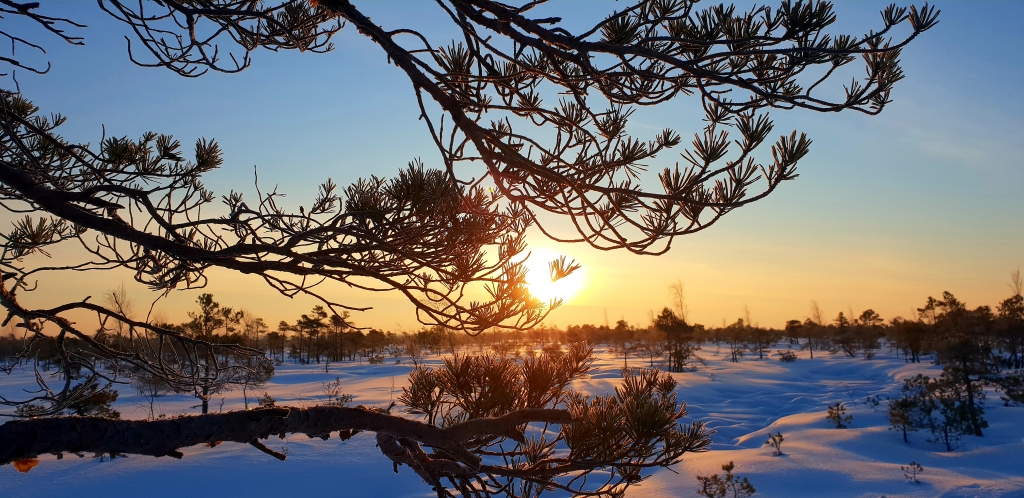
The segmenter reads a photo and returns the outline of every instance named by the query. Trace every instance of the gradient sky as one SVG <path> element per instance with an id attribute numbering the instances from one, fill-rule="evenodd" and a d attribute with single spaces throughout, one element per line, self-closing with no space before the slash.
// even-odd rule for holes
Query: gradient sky
<path id="1" fill-rule="evenodd" d="M 717 325 L 749 314 L 760 325 L 781 326 L 786 319 L 808 317 L 811 300 L 816 300 L 826 317 L 873 308 L 885 318 L 911 315 L 928 297 L 949 290 L 970 305 L 994 304 L 1009 295 L 1008 274 L 1024 261 L 1024 97 L 1024 32 L 1019 29 L 1024 2 L 940 2 L 940 24 L 909 45 L 902 57 L 906 78 L 894 89 L 894 102 L 878 118 L 849 113 L 773 112 L 777 134 L 800 129 L 814 139 L 811 154 L 799 164 L 800 177 L 764 200 L 731 214 L 709 230 L 677 240 L 668 255 L 646 258 L 621 252 L 601 253 L 582 246 L 557 246 L 536 234 L 530 246 L 570 255 L 583 264 L 584 289 L 547 320 L 553 325 L 624 320 L 646 326 L 650 312 L 668 304 L 668 285 L 679 280 L 685 284 L 691 322 Z M 91 2 L 57 4 L 88 24 L 85 47 L 71 47 L 43 37 L 54 69 L 46 75 L 17 74 L 23 92 L 46 112 L 60 112 L 70 118 L 61 131 L 68 140 L 96 143 L 103 133 L 135 137 L 148 130 L 173 134 L 187 145 L 199 137 L 217 138 L 225 152 L 226 166 L 207 177 L 207 185 L 220 195 L 232 188 L 252 194 L 253 166 L 259 167 L 261 186 L 277 184 L 295 200 L 309 198 L 325 177 L 345 185 L 363 175 L 389 176 L 412 159 L 421 156 L 428 166 L 440 166 L 434 146 L 418 117 L 409 83 L 376 46 L 348 28 L 336 38 L 337 50 L 327 55 L 257 52 L 252 68 L 235 75 L 212 74 L 187 80 L 165 70 L 137 67 L 126 58 L 125 27 L 109 20 Z M 284 299 L 254 277 L 214 270 L 208 289 L 224 305 L 249 309 L 274 324 L 310 310 L 312 299 Z M 124 282 L 142 304 L 152 298 L 127 275 L 93 273 L 43 281 L 43 288 L 22 300 L 43 307 L 102 293 Z M 370 294 L 336 289 L 344 302 L 375 309 L 352 316 L 356 324 L 399 331 L 418 328 L 410 306 L 397 293 Z M 372 18 L 386 27 L 417 26 L 441 37 L 448 28 L 431 2 L 360 2 Z M 637 115 L 636 129 L 672 127 L 686 137 L 701 128 L 696 102 L 682 99 Z M 878 12 L 887 1 L 839 2 L 837 32 L 861 33 L 881 25 Z M 200 291 L 175 292 L 156 307 L 167 320 L 182 320 Z M 609 11 L 596 2 L 564 2 L 574 24 L 599 19 Z"/>

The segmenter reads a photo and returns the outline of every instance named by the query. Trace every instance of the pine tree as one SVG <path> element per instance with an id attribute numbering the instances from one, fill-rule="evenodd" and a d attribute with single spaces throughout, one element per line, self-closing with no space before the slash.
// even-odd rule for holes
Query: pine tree
<path id="1" fill-rule="evenodd" d="M 698 490 L 698 495 L 710 498 L 745 498 L 755 494 L 756 490 L 746 477 L 740 477 L 731 473 L 735 466 L 731 460 L 729 463 L 721 466 L 724 472 L 721 476 L 714 474 L 708 476 L 698 475 L 697 478 L 701 486 Z"/>
<path id="2" fill-rule="evenodd" d="M 929 297 L 926 306 L 918 310 L 922 315 L 928 314 L 934 317 L 936 341 L 935 345 L 938 362 L 943 365 L 943 375 L 947 382 L 955 383 L 948 387 L 964 394 L 966 401 L 956 406 L 965 411 L 970 430 L 975 436 L 982 436 L 983 422 L 981 415 L 982 400 L 984 396 L 981 382 L 998 374 L 1000 367 L 993 351 L 993 331 L 994 317 L 987 305 L 973 310 L 968 310 L 965 304 L 948 292 L 944 292 L 941 300 Z"/>
<path id="3" fill-rule="evenodd" d="M 673 372 L 683 372 L 696 358 L 696 352 L 699 348 L 694 339 L 694 327 L 688 324 L 666 306 L 659 315 L 655 318 L 654 327 L 665 334 L 667 344 L 666 349 L 669 359 L 669 370 Z"/>
<path id="4" fill-rule="evenodd" d="M 108 385 L 101 387 L 98 379 L 92 379 L 78 386 L 73 392 L 73 400 L 67 404 L 67 411 L 78 416 L 90 416 L 111 419 L 120 419 L 120 412 L 112 408 L 112 404 L 118 399 L 118 393 Z"/>
<path id="5" fill-rule="evenodd" d="M 847 428 L 853 419 L 853 415 L 846 415 L 846 408 L 843 402 L 837 402 L 836 404 L 828 406 L 828 411 L 826 417 L 826 419 L 832 423 L 834 423 L 836 428 Z"/>
<path id="6" fill-rule="evenodd" d="M 52 361 L 67 379 L 97 376 L 103 364 L 156 374 L 172 388 L 196 391 L 205 402 L 218 384 L 251 367 L 239 358 L 267 361 L 262 351 L 219 338 L 230 335 L 235 315 L 203 308 L 195 335 L 131 318 L 113 308 L 84 300 L 30 309 L 18 294 L 34 290 L 26 282 L 41 267 L 30 257 L 63 245 L 83 245 L 87 259 L 42 265 L 53 272 L 120 268 L 157 293 L 204 287 L 213 268 L 258 276 L 284 296 L 306 295 L 319 301 L 330 317 L 362 308 L 321 293 L 323 281 L 406 296 L 423 324 L 471 333 L 497 328 L 524 330 L 539 325 L 558 301 L 543 303 L 530 294 L 520 259 L 527 254 L 525 233 L 532 224 L 551 237 L 549 219 L 578 231 L 567 239 L 599 248 L 661 255 L 677 237 L 707 229 L 727 214 L 776 192 L 810 151 L 811 139 L 795 130 L 775 137 L 769 110 L 798 108 L 827 113 L 850 110 L 875 116 L 890 103 L 893 86 L 904 77 L 899 59 L 902 48 L 937 23 L 937 9 L 888 6 L 877 29 L 855 37 L 827 32 L 836 20 L 830 2 L 785 2 L 780 8 L 711 6 L 703 10 L 693 1 L 640 0 L 574 35 L 563 20 L 538 13 L 539 1 L 515 5 L 486 1 L 440 2 L 456 33 L 452 41 L 425 35 L 415 25 L 382 27 L 348 0 L 163 2 L 145 4 L 106 0 L 99 7 L 127 28 L 132 61 L 189 77 L 246 70 L 255 50 L 326 52 L 344 25 L 368 41 L 408 80 L 420 106 L 419 115 L 443 162 L 433 169 L 416 160 L 387 178 L 370 176 L 343 188 L 326 179 L 314 197 L 293 210 L 282 206 L 277 190 L 245 197 L 238 189 L 216 196 L 203 182 L 205 175 L 225 163 L 217 142 L 199 138 L 190 154 L 170 135 L 143 131 L 135 140 L 115 134 L 90 143 L 62 137 L 63 116 L 40 109 L 19 86 L 0 92 L 0 201 L 9 214 L 28 212 L 7 235 L 0 263 L 0 303 L 31 337 L 25 350 L 48 343 L 44 324 L 56 331 Z M 284 458 L 260 442 L 275 427 L 323 437 L 324 427 L 303 424 L 331 420 L 334 430 L 376 430 L 384 453 L 396 463 L 412 460 L 440 496 L 470 489 L 446 490 L 438 478 L 459 479 L 481 462 L 475 443 L 503 436 L 527 444 L 518 426 L 568 423 L 592 456 L 608 448 L 577 432 L 621 410 L 625 402 L 661 413 L 663 445 L 651 447 L 641 438 L 627 448 L 634 452 L 663 451 L 670 462 L 681 449 L 672 417 L 680 411 L 663 378 L 651 373 L 626 377 L 631 386 L 615 396 L 573 401 L 572 409 L 518 410 L 498 420 L 474 419 L 445 429 L 370 410 L 342 407 L 303 410 L 279 407 L 132 424 L 90 418 L 78 420 L 111 437 L 94 443 L 96 451 L 180 456 L 181 445 L 231 439 L 218 431 L 187 433 L 193 421 L 208 421 L 266 453 Z M 68 450 L 78 436 L 59 418 L 11 421 L 0 427 L 0 463 Z M 705 111 L 691 142 L 670 128 L 644 137 L 630 135 L 633 109 L 692 95 Z M 83 44 L 82 23 L 53 14 L 61 5 L 32 3 L 2 9 L 6 17 L 36 24 L 47 37 L 74 45 Z M 46 71 L 22 61 L 21 53 L 43 49 L 44 44 L 7 33 L 6 23 L 0 30 L 12 43 L 11 56 L 0 59 L 7 69 Z M 184 438 L 112 449 L 104 446 L 151 439 L 123 437 L 140 427 L 161 428 Z M 121 324 L 126 334 L 91 334 L 66 317 L 78 313 L 96 314 L 104 325 Z M 45 414 L 58 414 L 74 399 L 70 383 L 62 390 L 43 385 Z M 654 182 L 641 182 L 640 171 L 680 146 L 682 164 L 662 169 Z M 613 474 L 624 486 L 641 478 L 637 465 L 615 461 Z M 866 72 L 856 82 L 833 84 L 839 68 L 857 62 Z M 564 278 L 579 266 L 563 259 L 552 261 L 551 277 Z M 544 449 L 527 445 L 515 458 L 528 458 Z M 88 354 L 60 347 L 74 337 Z M 545 480 L 541 470 L 528 477 Z"/>

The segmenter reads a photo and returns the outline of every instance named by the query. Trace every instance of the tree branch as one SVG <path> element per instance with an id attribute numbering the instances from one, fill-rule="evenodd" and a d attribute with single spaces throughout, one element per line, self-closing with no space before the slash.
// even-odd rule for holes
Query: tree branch
<path id="1" fill-rule="evenodd" d="M 483 436 L 510 437 L 515 433 L 521 441 L 522 435 L 515 427 L 532 422 L 565 424 L 572 422 L 566 410 L 539 409 L 518 411 L 499 418 L 477 419 L 448 428 L 443 428 L 361 407 L 320 406 L 305 409 L 293 408 L 273 408 L 181 417 L 154 421 L 117 420 L 89 417 L 42 418 L 10 421 L 0 426 L 0 466 L 45 454 L 75 453 L 80 452 L 182 457 L 180 448 L 227 441 L 260 446 L 259 440 L 278 435 L 299 434 L 326 439 L 332 431 L 366 431 L 388 434 L 442 450 L 475 470 L 480 466 L 481 458 L 465 449 L 461 443 L 472 438 Z"/>

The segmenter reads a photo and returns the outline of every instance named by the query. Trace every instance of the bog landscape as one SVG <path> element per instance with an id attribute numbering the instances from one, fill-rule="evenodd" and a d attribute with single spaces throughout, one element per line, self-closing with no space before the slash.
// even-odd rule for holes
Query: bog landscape
<path id="1" fill-rule="evenodd" d="M 716 4 L 687 0 L 584 1 L 114 0 L 46 3 L 0 0 L 0 148 L 0 497 L 358 496 L 435 497 L 1024 497 L 1024 224 L 1024 127 L 1021 18 L 1024 6 L 1001 1 L 947 5 L 806 1 Z"/>

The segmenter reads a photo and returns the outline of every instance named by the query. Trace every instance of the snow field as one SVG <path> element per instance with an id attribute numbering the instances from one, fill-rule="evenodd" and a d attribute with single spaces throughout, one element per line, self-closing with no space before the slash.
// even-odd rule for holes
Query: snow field
<path id="1" fill-rule="evenodd" d="M 816 352 L 812 361 L 804 350 L 793 364 L 750 355 L 733 364 L 711 344 L 699 353 L 708 361 L 699 371 L 674 374 L 691 416 L 714 429 L 712 452 L 687 455 L 680 464 L 661 470 L 627 492 L 627 497 L 655 498 L 697 495 L 696 474 L 721 473 L 721 465 L 733 460 L 736 474 L 750 479 L 761 497 L 1024 497 L 1024 407 L 1004 407 L 996 394 L 989 392 L 985 416 L 990 425 L 983 438 L 965 437 L 961 448 L 949 454 L 938 444 L 928 443 L 926 433 L 911 433 L 911 444 L 903 443 L 900 433 L 888 430 L 885 397 L 897 394 L 904 378 L 920 373 L 936 375 L 940 368 L 928 363 L 908 364 L 884 351 L 871 360 Z M 0 467 L 0 497 L 140 497 L 301 495 L 425 497 L 436 496 L 410 469 L 402 468 L 394 475 L 390 462 L 375 448 L 372 434 L 361 434 L 349 441 L 310 439 L 300 435 L 266 442 L 271 448 L 288 452 L 288 460 L 282 463 L 248 446 L 226 443 L 217 447 L 184 448 L 182 460 L 136 456 L 111 461 L 67 455 L 61 462 L 52 456 L 40 457 L 41 464 L 25 475 L 8 466 Z M 345 393 L 354 395 L 353 405 L 384 406 L 397 399 L 413 365 L 386 360 L 384 364 L 335 363 L 325 373 L 323 365 L 281 365 L 268 385 L 249 392 L 250 407 L 265 390 L 281 405 L 310 406 L 323 401 L 322 383 L 340 378 Z M 590 378 L 575 382 L 572 388 L 594 394 L 609 394 L 620 379 L 623 359 L 600 348 L 595 354 L 594 370 Z M 178 394 L 159 397 L 156 408 L 159 414 L 197 413 L 195 398 Z M 130 386 L 122 386 L 115 408 L 126 418 L 144 418 L 146 410 Z M 828 405 L 843 401 L 853 419 L 849 429 L 835 429 L 824 419 Z M 11 395 L 34 385 L 31 371 L 22 371 L 0 381 L 0 393 Z M 211 398 L 211 411 L 243 409 L 241 390 Z M 924 466 L 919 484 L 908 483 L 899 467 L 914 460 Z M 771 448 L 763 445 L 769 434 L 783 433 L 783 456 L 772 456 Z M 648 366 L 649 359 L 630 357 L 629 367 Z M 877 394 L 883 402 L 875 408 L 866 399 Z M 426 365 L 440 364 L 438 357 L 428 357 Z"/>

